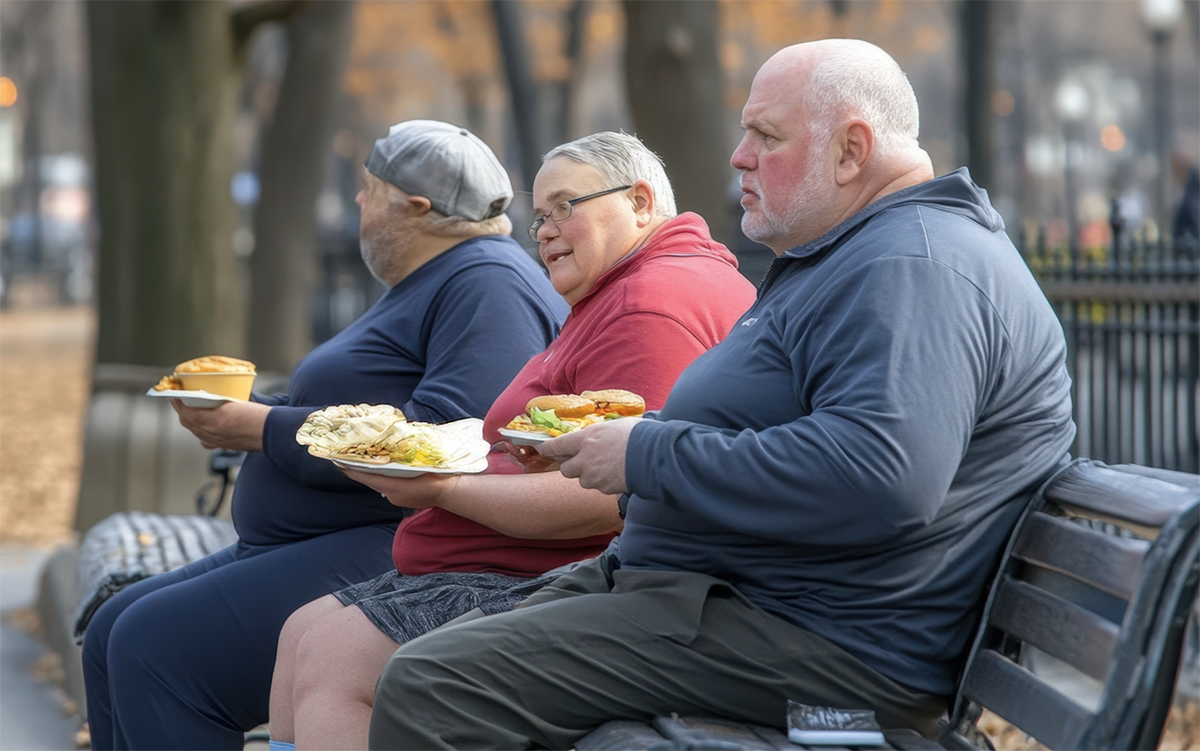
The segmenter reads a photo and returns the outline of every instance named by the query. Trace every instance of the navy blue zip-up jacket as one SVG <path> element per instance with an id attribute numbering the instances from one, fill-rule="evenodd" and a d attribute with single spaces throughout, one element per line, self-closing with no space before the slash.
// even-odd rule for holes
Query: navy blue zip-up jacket
<path id="1" fill-rule="evenodd" d="M 697 571 L 725 579 L 762 609 L 827 639 L 894 681 L 934 694 L 952 694 L 958 665 L 1004 542 L 1032 493 L 1067 457 L 1074 434 L 1062 329 L 1052 309 L 1003 229 L 1003 222 L 965 169 L 884 197 L 813 242 L 790 250 L 774 262 L 751 309 L 722 343 L 700 357 L 682 374 L 660 414 L 633 429 L 625 458 L 630 499 L 618 553 L 622 567 Z"/>
<path id="2" fill-rule="evenodd" d="M 254 398 L 272 407 L 264 427 L 262 452 L 251 452 L 240 470 L 232 499 L 232 517 L 241 540 L 252 544 L 270 545 L 306 539 L 333 531 L 374 524 L 399 524 L 404 512 L 370 489 L 346 477 L 332 463 L 309 455 L 295 440 L 296 431 L 313 410 L 344 403 L 393 404 L 411 419 L 439 423 L 483 415 L 528 359 L 545 348 L 556 336 L 569 308 L 527 253 L 510 237 L 491 235 L 469 239 L 428 261 L 390 289 L 356 321 L 308 354 L 293 370 L 288 393 Z"/>

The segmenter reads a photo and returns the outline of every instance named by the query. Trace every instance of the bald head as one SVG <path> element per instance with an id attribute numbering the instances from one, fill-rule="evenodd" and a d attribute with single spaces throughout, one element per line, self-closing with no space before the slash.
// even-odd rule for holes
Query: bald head
<path id="1" fill-rule="evenodd" d="M 905 74 L 886 52 L 863 40 L 820 40 L 788 47 L 772 56 L 757 73 L 742 117 L 746 134 L 730 162 L 743 173 L 743 228 L 749 236 L 780 252 L 821 236 L 853 213 L 886 194 L 933 177 L 931 161 L 918 144 L 919 115 L 915 96 Z"/>
<path id="2" fill-rule="evenodd" d="M 919 110 L 915 95 L 905 73 L 889 55 L 877 46 L 860 40 L 838 39 L 820 41 L 788 48 L 795 53 L 808 54 L 813 62 L 807 82 L 806 95 L 817 118 L 831 124 L 853 118 L 860 118 L 871 125 L 875 133 L 877 150 L 889 153 L 916 148 L 919 131 Z"/>

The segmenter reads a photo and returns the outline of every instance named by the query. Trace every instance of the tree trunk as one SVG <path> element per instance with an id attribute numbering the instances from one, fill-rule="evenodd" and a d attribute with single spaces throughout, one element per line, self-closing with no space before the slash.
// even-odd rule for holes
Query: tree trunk
<path id="1" fill-rule="evenodd" d="M 986 189 L 994 189 L 994 150 L 992 134 L 993 115 L 991 101 L 994 85 L 994 27 L 995 7 L 992 0 L 961 0 L 960 17 L 960 48 L 965 72 L 962 97 L 966 143 L 966 163 L 975 183 Z"/>
<path id="2" fill-rule="evenodd" d="M 725 133 L 722 75 L 717 54 L 718 3 L 707 0 L 679 0 L 675 2 L 657 2 L 653 0 L 625 0 L 626 27 L 625 74 L 628 96 L 638 137 L 663 158 L 675 192 L 679 211 L 695 211 L 706 219 L 716 240 L 732 243 L 732 213 L 726 198 L 726 189 L 732 173 L 727 163 L 732 150 Z"/>
<path id="3" fill-rule="evenodd" d="M 588 0 L 573 0 L 566 14 L 567 40 L 564 53 L 569 65 L 569 75 L 560 85 L 559 109 L 555 140 L 557 145 L 570 141 L 575 130 L 574 115 L 578 93 L 582 80 L 583 45 L 584 27 L 588 11 Z"/>
<path id="4" fill-rule="evenodd" d="M 275 112 L 263 141 L 260 174 L 262 192 L 255 216 L 255 249 L 251 259 L 251 284 L 249 330 L 249 356 L 261 369 L 286 373 L 308 352 L 312 344 L 311 305 L 317 258 L 315 205 L 321 184 L 323 161 L 332 133 L 336 100 L 349 47 L 354 4 L 340 1 L 322 1 L 308 6 L 287 22 L 288 59 Z"/>
<path id="5" fill-rule="evenodd" d="M 522 183 L 521 190 L 530 191 L 536 174 L 541 165 L 542 135 L 537 117 L 537 94 L 531 77 L 524 37 L 525 28 L 520 17 L 521 5 L 513 0 L 493 0 L 492 6 L 495 17 L 497 33 L 510 94 L 510 103 L 513 115 L 519 149 Z"/>
<path id="6" fill-rule="evenodd" d="M 1192 41 L 1196 54 L 1200 54 L 1200 0 L 1185 0 L 1183 6 L 1188 14 L 1188 22 L 1192 27 Z"/>
<path id="7" fill-rule="evenodd" d="M 99 326 L 96 361 L 163 366 L 206 354 L 242 354 L 243 328 L 237 270 L 231 243 L 236 215 L 229 191 L 233 172 L 232 134 L 240 67 L 227 4 L 214 2 L 126 1 L 99 0 L 87 4 L 97 199 L 101 231 L 99 247 Z"/>

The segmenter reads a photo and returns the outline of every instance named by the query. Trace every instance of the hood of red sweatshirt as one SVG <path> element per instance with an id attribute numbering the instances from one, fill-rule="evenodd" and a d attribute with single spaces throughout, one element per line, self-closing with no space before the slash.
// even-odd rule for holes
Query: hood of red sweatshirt
<path id="1" fill-rule="evenodd" d="M 623 276 L 644 263 L 663 256 L 708 256 L 726 263 L 736 270 L 738 266 L 737 259 L 729 249 L 712 238 L 706 221 L 696 213 L 684 212 L 671 219 L 657 229 L 639 249 L 624 258 L 598 278 L 594 286 L 572 307 L 577 310 L 614 279 Z"/>

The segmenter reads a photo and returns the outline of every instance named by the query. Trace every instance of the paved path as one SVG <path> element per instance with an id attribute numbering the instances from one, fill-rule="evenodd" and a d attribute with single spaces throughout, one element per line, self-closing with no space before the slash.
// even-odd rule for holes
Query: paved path
<path id="1" fill-rule="evenodd" d="M 80 724 L 79 717 L 64 717 L 56 686 L 35 682 L 29 670 L 43 653 L 42 645 L 23 632 L 7 623 L 0 625 L 0 751 L 67 751 L 72 748 L 73 738 Z M 32 607 L 37 591 L 37 581 L 42 562 L 48 554 L 46 550 L 2 547 L 0 551 L 0 613 L 16 608 Z"/>

